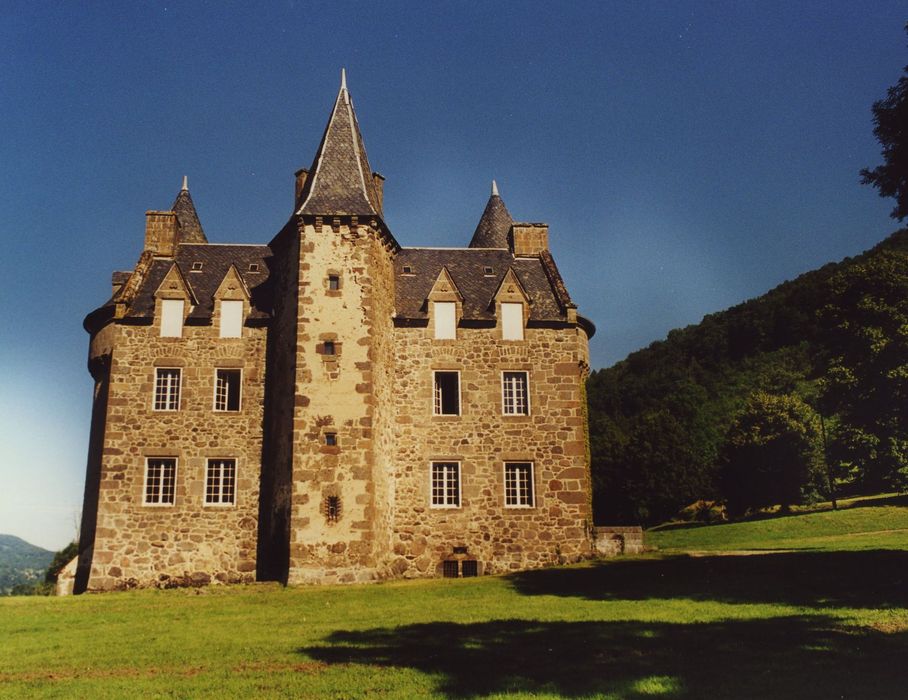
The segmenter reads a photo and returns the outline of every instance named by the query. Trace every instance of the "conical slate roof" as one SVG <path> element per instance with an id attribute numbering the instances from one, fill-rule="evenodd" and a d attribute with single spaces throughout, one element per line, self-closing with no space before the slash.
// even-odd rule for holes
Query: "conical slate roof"
<path id="1" fill-rule="evenodd" d="M 342 82 L 334 107 L 300 199 L 302 203 L 297 213 L 323 215 L 378 215 L 377 198 L 370 168 L 359 127 L 347 88 L 345 74 L 342 72 Z"/>
<path id="2" fill-rule="evenodd" d="M 207 239 L 202 228 L 192 199 L 188 189 L 187 179 L 184 175 L 183 185 L 174 202 L 171 209 L 176 215 L 180 226 L 179 243 L 207 243 Z"/>
<path id="3" fill-rule="evenodd" d="M 509 248 L 507 237 L 513 221 L 512 217 L 498 193 L 497 184 L 493 180 L 492 185 L 492 192 L 484 211 L 474 233 L 469 245 L 470 248 Z"/>

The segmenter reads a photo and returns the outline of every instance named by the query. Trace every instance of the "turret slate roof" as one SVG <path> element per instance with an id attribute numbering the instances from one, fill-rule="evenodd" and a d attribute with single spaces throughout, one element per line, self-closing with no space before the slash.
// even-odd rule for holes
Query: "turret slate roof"
<path id="1" fill-rule="evenodd" d="M 513 220 L 507 208 L 498 193 L 497 188 L 493 182 L 493 190 L 468 247 L 473 248 L 509 248 L 508 235 Z"/>

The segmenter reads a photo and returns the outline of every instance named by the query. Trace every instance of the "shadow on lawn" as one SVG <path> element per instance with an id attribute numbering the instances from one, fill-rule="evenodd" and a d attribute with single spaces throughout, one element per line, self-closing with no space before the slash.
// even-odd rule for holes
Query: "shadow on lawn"
<path id="1" fill-rule="evenodd" d="M 659 558 L 621 559 L 600 562 L 588 567 L 545 569 L 514 574 L 508 579 L 517 592 L 529 595 L 573 596 L 593 600 L 685 599 L 734 603 L 774 603 L 823 608 L 838 607 L 874 608 L 908 607 L 908 551 L 890 550 L 864 550 L 860 551 L 782 552 L 755 555 L 669 556 Z"/>
<path id="2" fill-rule="evenodd" d="M 757 620 L 680 624 L 632 622 L 551 622 L 501 620 L 470 624 L 432 623 L 358 631 L 339 631 L 325 638 L 325 645 L 298 649 L 307 657 L 330 664 L 360 664 L 382 667 L 408 667 L 437 677 L 437 691 L 449 697 L 473 697 L 512 692 L 552 693 L 568 697 L 611 695 L 627 699 L 660 696 L 670 698 L 903 698 L 907 677 L 901 660 L 908 651 L 908 632 L 886 634 L 865 629 L 844 630 L 824 616 Z"/>

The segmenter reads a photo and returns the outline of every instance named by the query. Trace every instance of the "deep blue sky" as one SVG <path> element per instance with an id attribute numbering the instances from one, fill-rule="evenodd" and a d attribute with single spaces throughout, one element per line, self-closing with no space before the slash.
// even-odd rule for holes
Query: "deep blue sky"
<path id="1" fill-rule="evenodd" d="M 593 367 L 607 366 L 678 327 L 753 296 L 820 264 L 865 250 L 897 227 L 887 216 L 892 204 L 858 182 L 859 168 L 880 162 L 869 110 L 907 63 L 904 2 L 865 2 L 309 3 L 3 3 L 0 12 L 0 192 L 3 273 L 0 411 L 0 530 L 55 549 L 71 538 L 82 495 L 92 384 L 85 367 L 87 341 L 81 318 L 108 297 L 111 270 L 131 268 L 141 249 L 146 209 L 168 209 L 185 174 L 210 241 L 267 243 L 291 213 L 293 171 L 310 165 L 345 67 L 372 167 L 386 175 L 385 218 L 402 245 L 462 246 L 468 242 L 495 178 L 515 219 L 549 222 L 551 246 L 574 299 L 600 329 L 592 344 Z"/>

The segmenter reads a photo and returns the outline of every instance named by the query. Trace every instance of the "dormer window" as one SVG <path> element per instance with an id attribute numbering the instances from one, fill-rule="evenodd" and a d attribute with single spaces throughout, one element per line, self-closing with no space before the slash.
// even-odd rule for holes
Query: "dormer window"
<path id="1" fill-rule="evenodd" d="M 254 273 L 259 272 L 260 268 L 259 264 L 257 263 L 251 263 L 249 266 L 248 271 Z"/>
<path id="2" fill-rule="evenodd" d="M 493 267 L 489 266 L 484 266 L 483 270 L 483 274 L 486 276 L 492 276 L 494 275 L 494 271 Z"/>
<path id="3" fill-rule="evenodd" d="M 183 324 L 184 312 L 184 300 L 165 299 L 161 301 L 161 316 L 160 337 L 181 337 Z"/>
<path id="4" fill-rule="evenodd" d="M 456 339 L 456 306 L 455 302 L 433 302 L 434 339 Z"/>
<path id="5" fill-rule="evenodd" d="M 524 340 L 524 305 L 521 303 L 514 303 L 502 302 L 501 307 L 502 338 L 505 340 Z"/>
<path id="6" fill-rule="evenodd" d="M 243 301 L 231 300 L 222 300 L 220 303 L 220 332 L 219 334 L 221 338 L 238 338 L 242 336 L 243 315 L 244 307 Z"/>
<path id="7" fill-rule="evenodd" d="M 191 266 L 191 271 L 193 272 L 197 272 L 202 271 L 203 267 L 203 263 L 201 262 L 193 262 Z"/>
<path id="8" fill-rule="evenodd" d="M 412 266 L 406 265 L 405 264 L 402 268 L 402 274 L 408 275 L 410 274 L 414 274 L 414 272 Z"/>

